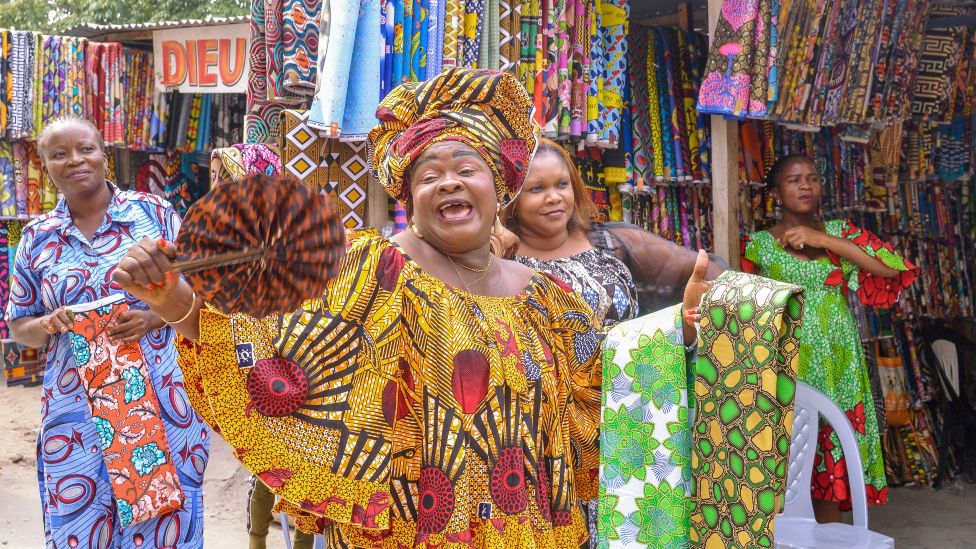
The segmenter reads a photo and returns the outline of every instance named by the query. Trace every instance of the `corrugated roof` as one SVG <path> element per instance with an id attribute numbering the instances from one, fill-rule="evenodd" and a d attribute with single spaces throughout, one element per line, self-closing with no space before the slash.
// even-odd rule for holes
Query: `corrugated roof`
<path id="1" fill-rule="evenodd" d="M 89 24 L 81 25 L 65 31 L 65 35 L 88 37 L 112 33 L 161 30 L 165 29 L 198 27 L 244 23 L 249 22 L 249 15 L 226 17 L 208 17 L 201 19 L 187 19 L 175 21 L 104 25 L 100 24 Z"/>

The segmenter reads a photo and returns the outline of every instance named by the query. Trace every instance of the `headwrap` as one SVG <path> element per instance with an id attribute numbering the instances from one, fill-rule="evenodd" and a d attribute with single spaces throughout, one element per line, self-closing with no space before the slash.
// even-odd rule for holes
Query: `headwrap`
<path id="1" fill-rule="evenodd" d="M 519 81 L 509 73 L 495 70 L 451 69 L 430 80 L 403 84 L 392 90 L 380 104 L 376 112 L 380 124 L 370 132 L 371 153 L 378 179 L 392 197 L 405 204 L 410 194 L 407 172 L 410 165 L 432 144 L 447 141 L 457 141 L 469 145 L 484 159 L 494 175 L 496 192 L 501 205 L 505 206 L 515 198 L 520 190 L 536 148 L 538 127 L 533 120 L 531 99 Z"/>

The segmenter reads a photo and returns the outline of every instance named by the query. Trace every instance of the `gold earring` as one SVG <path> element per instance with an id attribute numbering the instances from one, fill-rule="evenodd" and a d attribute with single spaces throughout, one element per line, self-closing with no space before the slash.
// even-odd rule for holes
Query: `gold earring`
<path id="1" fill-rule="evenodd" d="M 417 238 L 422 239 L 424 238 L 422 233 L 419 229 L 415 223 L 413 219 L 411 219 L 410 226 L 411 231 L 412 231 Z"/>

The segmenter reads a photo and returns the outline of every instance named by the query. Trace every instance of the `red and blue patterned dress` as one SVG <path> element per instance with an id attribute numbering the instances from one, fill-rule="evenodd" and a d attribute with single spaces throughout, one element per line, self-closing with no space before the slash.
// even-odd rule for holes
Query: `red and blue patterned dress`
<path id="1" fill-rule="evenodd" d="M 201 548 L 203 544 L 202 480 L 209 453 L 209 430 L 190 405 L 183 384 L 183 376 L 177 364 L 173 330 L 169 327 L 148 332 L 140 342 L 159 402 L 164 427 L 186 501 L 183 510 L 122 529 L 89 404 L 76 367 L 67 333 L 50 336 L 41 410 L 41 425 L 37 445 L 37 469 L 47 548 L 87 547 L 100 549 L 159 548 L 178 549 Z M 91 302 L 122 291 L 111 279 L 111 273 L 126 251 L 144 237 L 174 240 L 182 222 L 169 203 L 151 195 L 120 190 L 110 184 L 114 193 L 103 222 L 89 241 L 74 224 L 65 201 L 61 200 L 55 209 L 26 226 L 13 267 L 11 298 L 7 308 L 8 322 L 20 317 L 45 315 L 62 306 Z M 130 308 L 145 309 L 146 305 L 127 295 Z"/>

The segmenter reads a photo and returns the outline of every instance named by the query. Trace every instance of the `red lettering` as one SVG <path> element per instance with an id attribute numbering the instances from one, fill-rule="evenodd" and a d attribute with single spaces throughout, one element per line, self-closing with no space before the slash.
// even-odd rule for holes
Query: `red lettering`
<path id="1" fill-rule="evenodd" d="M 197 40 L 197 54 L 199 66 L 198 73 L 199 86 L 217 86 L 217 75 L 210 70 L 217 64 L 217 40 L 211 39 Z"/>
<path id="2" fill-rule="evenodd" d="M 163 41 L 161 45 L 163 66 L 162 69 L 162 85 L 167 87 L 181 85 L 186 77 L 186 55 L 182 44 L 176 41 Z"/>
<path id="3" fill-rule="evenodd" d="M 220 78 L 223 85 L 230 87 L 234 86 L 244 74 L 245 56 L 247 49 L 247 41 L 243 38 L 236 38 L 233 49 L 229 39 L 223 39 L 219 40 L 219 62 L 218 66 L 220 73 Z M 233 58 L 233 65 L 230 63 Z"/>

